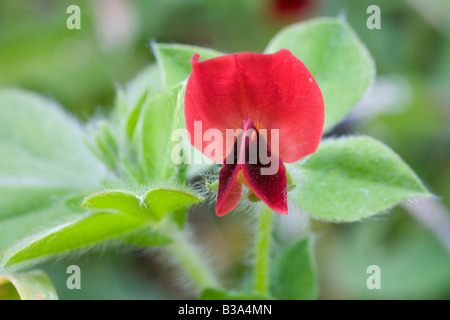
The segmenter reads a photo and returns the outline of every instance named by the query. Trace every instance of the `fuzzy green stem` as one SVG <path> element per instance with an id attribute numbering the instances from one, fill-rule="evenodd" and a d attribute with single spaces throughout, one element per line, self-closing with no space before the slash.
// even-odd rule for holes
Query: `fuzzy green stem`
<path id="1" fill-rule="evenodd" d="M 172 242 L 169 246 L 170 251 L 178 261 L 179 264 L 190 277 L 196 287 L 200 290 L 207 288 L 218 287 L 219 285 L 215 277 L 208 268 L 206 264 L 194 246 L 183 231 L 177 230 L 173 230 L 170 235 Z"/>
<path id="2" fill-rule="evenodd" d="M 268 207 L 264 205 L 258 217 L 258 228 L 256 234 L 255 253 L 254 276 L 254 290 L 262 294 L 267 295 L 269 292 L 269 279 L 271 235 L 272 227 L 272 220 L 273 216 L 272 212 Z"/>

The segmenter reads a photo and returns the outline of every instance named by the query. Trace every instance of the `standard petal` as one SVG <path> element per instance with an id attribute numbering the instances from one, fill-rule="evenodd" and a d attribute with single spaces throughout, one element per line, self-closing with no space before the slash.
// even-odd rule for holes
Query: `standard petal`
<path id="1" fill-rule="evenodd" d="M 273 150 L 286 162 L 294 162 L 315 151 L 321 141 L 324 119 L 324 106 L 321 92 L 313 77 L 303 64 L 287 50 L 283 49 L 274 54 L 244 53 L 225 55 L 220 57 L 199 62 L 199 55 L 194 55 L 192 59 L 193 71 L 188 79 L 185 98 L 185 112 L 186 126 L 191 135 L 191 143 L 202 151 L 207 146 L 194 143 L 194 139 L 203 139 L 194 135 L 194 121 L 202 121 L 202 134 L 209 129 L 219 129 L 226 138 L 226 129 L 239 129 L 242 120 L 253 119 L 256 129 L 269 129 L 268 140 Z M 279 129 L 279 147 L 272 145 L 271 129 Z M 233 147 L 224 143 L 222 147 L 224 155 L 229 154 Z M 212 160 L 220 163 L 217 158 Z"/>

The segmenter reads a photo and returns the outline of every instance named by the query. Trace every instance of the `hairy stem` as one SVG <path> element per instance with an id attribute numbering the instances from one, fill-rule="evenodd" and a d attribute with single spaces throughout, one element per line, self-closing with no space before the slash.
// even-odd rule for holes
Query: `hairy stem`
<path id="1" fill-rule="evenodd" d="M 258 228 L 256 234 L 255 253 L 254 276 L 254 290 L 265 295 L 269 293 L 269 279 L 270 257 L 271 234 L 272 228 L 272 220 L 273 216 L 272 212 L 268 207 L 264 205 L 261 210 L 258 217 Z"/>
<path id="2" fill-rule="evenodd" d="M 186 235 L 186 233 L 179 230 L 172 229 L 169 235 L 173 241 L 169 246 L 169 250 L 175 257 L 180 265 L 191 279 L 196 287 L 200 290 L 210 287 L 217 287 L 219 286 L 218 282 L 197 250 L 190 240 Z"/>

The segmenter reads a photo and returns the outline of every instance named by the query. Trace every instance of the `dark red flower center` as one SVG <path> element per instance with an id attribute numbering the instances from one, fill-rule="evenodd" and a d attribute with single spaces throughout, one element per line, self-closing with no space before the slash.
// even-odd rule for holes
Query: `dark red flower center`
<path id="1" fill-rule="evenodd" d="M 242 189 L 241 182 L 245 183 L 253 192 L 273 210 L 283 214 L 287 214 L 287 197 L 286 193 L 287 185 L 286 170 L 284 164 L 277 154 L 273 153 L 265 137 L 257 131 L 252 119 L 242 121 L 242 132 L 235 141 L 233 149 L 229 155 L 225 158 L 224 163 L 219 175 L 219 185 L 216 209 L 216 213 L 220 216 L 226 214 L 238 204 L 241 196 Z M 240 178 L 245 181 L 239 181 Z"/>

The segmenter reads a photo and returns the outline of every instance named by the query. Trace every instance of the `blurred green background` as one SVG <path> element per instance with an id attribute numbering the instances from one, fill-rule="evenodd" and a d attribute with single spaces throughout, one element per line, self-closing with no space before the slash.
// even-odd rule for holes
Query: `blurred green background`
<path id="1" fill-rule="evenodd" d="M 398 206 L 389 212 L 363 222 L 338 225 L 310 221 L 301 213 L 294 213 L 287 224 L 283 217 L 277 218 L 282 226 L 293 225 L 297 228 L 285 231 L 285 241 L 304 235 L 308 227 L 314 232 L 316 240 L 316 260 L 321 299 L 450 299 L 450 232 L 448 228 L 450 197 L 450 0 L 390 0 L 379 1 L 357 0 L 300 1 L 295 0 L 94 0 L 0 0 L 0 87 L 15 86 L 35 91 L 54 99 L 83 122 L 112 107 L 116 86 L 123 85 L 155 60 L 150 51 L 150 41 L 193 44 L 208 47 L 225 52 L 254 51 L 261 52 L 274 34 L 288 24 L 320 16 L 345 16 L 370 51 L 376 63 L 378 78 L 372 89 L 349 117 L 335 129 L 334 135 L 353 133 L 370 135 L 386 143 L 402 157 L 437 196 L 442 207 L 433 207 L 427 202 L 418 201 L 409 203 L 411 210 Z M 85 255 L 70 255 L 57 261 L 38 265 L 52 278 L 61 299 L 159 299 L 192 298 L 184 289 L 186 285 L 177 274 L 177 270 L 162 263 L 159 250 L 117 249 L 105 248 Z M 245 253 L 251 244 L 248 215 L 217 217 L 206 204 L 190 215 L 195 235 L 213 257 L 212 261 L 233 286 L 248 272 L 248 257 Z M 72 264 L 80 265 L 82 273 L 82 290 L 68 290 L 66 286 L 66 267 Z M 366 286 L 366 268 L 373 263 L 381 267 L 381 290 L 368 290 Z M 81 9 L 81 30 L 66 29 L 67 7 L 76 3 Z M 377 4 L 381 10 L 381 30 L 369 30 L 366 25 L 368 5 Z"/>

